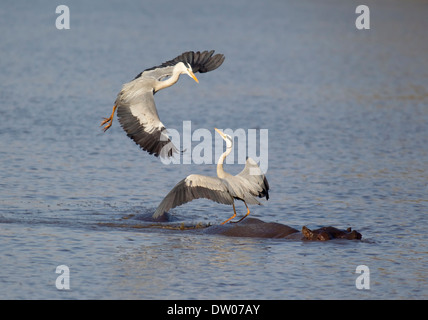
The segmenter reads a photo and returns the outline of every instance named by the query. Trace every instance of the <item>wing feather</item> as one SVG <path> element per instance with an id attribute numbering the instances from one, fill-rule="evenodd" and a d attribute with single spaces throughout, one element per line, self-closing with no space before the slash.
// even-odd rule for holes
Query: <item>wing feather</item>
<path id="1" fill-rule="evenodd" d="M 161 202 L 153 215 L 153 218 L 158 218 L 171 209 L 191 201 L 195 199 L 204 198 L 223 204 L 233 204 L 233 198 L 229 193 L 226 186 L 223 184 L 222 180 L 216 177 L 212 177 L 194 174 L 192 174 L 179 182 L 167 195 Z"/>
<path id="2" fill-rule="evenodd" d="M 189 63 L 191 66 L 194 73 L 198 72 L 205 73 L 216 69 L 224 62 L 225 58 L 223 54 L 217 54 L 213 55 L 215 51 L 211 49 L 211 51 L 196 52 L 192 51 L 188 51 L 183 53 L 175 58 L 165 62 L 160 65 L 147 69 L 138 74 L 135 79 L 139 78 L 145 71 L 149 71 L 170 66 L 175 66 L 178 62 Z"/>
<path id="3" fill-rule="evenodd" d="M 237 176 L 241 177 L 248 181 L 248 184 L 250 193 L 261 198 L 266 197 L 267 201 L 269 198 L 269 184 L 266 177 L 262 172 L 260 168 L 255 161 L 251 158 L 247 158 L 246 163 L 244 168 Z"/>
<path id="4" fill-rule="evenodd" d="M 156 108 L 152 92 L 146 92 L 136 99 L 132 99 L 128 101 L 119 98 L 116 100 L 118 120 L 122 127 L 130 138 L 145 151 L 156 156 L 169 157 L 178 152 L 177 148 L 173 144 L 166 133 L 165 127 L 160 120 Z"/>

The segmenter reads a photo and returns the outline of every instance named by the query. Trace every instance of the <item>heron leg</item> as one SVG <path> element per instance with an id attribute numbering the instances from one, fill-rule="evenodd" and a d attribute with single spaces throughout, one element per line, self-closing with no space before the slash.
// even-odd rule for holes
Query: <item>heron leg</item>
<path id="1" fill-rule="evenodd" d="M 232 206 L 233 204 L 233 209 L 234 213 L 233 216 L 232 216 L 228 219 L 221 223 L 222 225 L 228 222 L 234 218 L 236 217 L 236 210 L 233 202 Z"/>
<path id="2" fill-rule="evenodd" d="M 103 129 L 104 132 L 108 130 L 111 127 L 115 111 L 116 111 L 117 105 L 114 105 L 112 113 L 110 117 L 108 118 L 104 118 L 100 126 L 106 125 L 105 126 Z"/>
<path id="3" fill-rule="evenodd" d="M 247 217 L 250 213 L 249 207 L 248 206 L 244 200 L 244 204 L 246 205 L 247 211 L 246 215 L 244 216 L 239 220 L 235 222 L 232 223 L 238 223 Z"/>

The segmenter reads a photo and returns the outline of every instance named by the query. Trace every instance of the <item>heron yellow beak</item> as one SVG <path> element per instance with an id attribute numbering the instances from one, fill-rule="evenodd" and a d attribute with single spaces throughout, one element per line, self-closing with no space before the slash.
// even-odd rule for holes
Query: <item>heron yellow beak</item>
<path id="1" fill-rule="evenodd" d="M 191 70 L 188 70 L 190 76 L 198 83 L 199 83 L 199 81 L 195 75 Z"/>
<path id="2" fill-rule="evenodd" d="M 220 135 L 223 139 L 225 138 L 225 134 L 216 128 L 214 128 Z"/>

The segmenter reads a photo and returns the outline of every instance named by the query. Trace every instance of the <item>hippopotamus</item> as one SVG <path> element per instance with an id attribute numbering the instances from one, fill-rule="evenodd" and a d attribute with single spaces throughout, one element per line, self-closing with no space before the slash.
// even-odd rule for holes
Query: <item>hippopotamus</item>
<path id="1" fill-rule="evenodd" d="M 157 228 L 177 230 L 194 230 L 206 234 L 220 235 L 234 237 L 272 238 L 278 238 L 300 240 L 325 241 L 335 239 L 362 240 L 362 235 L 358 232 L 349 228 L 343 230 L 330 226 L 312 230 L 305 226 L 302 227 L 301 231 L 284 224 L 273 222 L 265 222 L 257 218 L 249 217 L 237 223 L 230 223 L 218 225 L 214 225 L 202 223 L 187 225 L 181 224 L 164 224 L 171 219 L 167 214 L 163 222 L 153 221 L 151 215 L 138 215 L 137 220 L 156 222 L 148 224 L 133 226 L 136 228 Z M 134 215 L 122 217 L 122 219 L 128 219 Z"/>
<path id="2" fill-rule="evenodd" d="M 256 218 L 247 218 L 239 223 L 230 223 L 223 225 L 216 225 L 210 226 L 204 229 L 204 233 L 236 237 L 249 237 L 272 238 L 281 238 L 299 240 L 306 240 L 325 241 L 335 239 L 361 240 L 362 235 L 358 232 L 349 228 L 345 230 L 338 229 L 334 227 L 323 227 L 315 230 L 311 230 L 304 225 L 301 232 L 298 230 L 289 226 L 280 223 L 270 222 L 265 222 Z"/>
<path id="3" fill-rule="evenodd" d="M 361 240 L 362 236 L 360 233 L 355 230 L 351 230 L 350 227 L 345 230 L 341 230 L 331 226 L 327 227 L 323 227 L 315 230 L 311 230 L 305 226 L 303 226 L 302 231 L 303 237 L 304 235 L 305 240 L 314 240 L 325 241 L 333 239 L 342 239 L 355 240 L 353 239 Z"/>

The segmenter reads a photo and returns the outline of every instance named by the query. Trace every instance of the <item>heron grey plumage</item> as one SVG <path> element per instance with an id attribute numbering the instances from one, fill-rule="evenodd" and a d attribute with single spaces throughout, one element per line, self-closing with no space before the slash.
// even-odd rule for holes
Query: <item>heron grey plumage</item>
<path id="1" fill-rule="evenodd" d="M 171 209 L 196 199 L 205 198 L 219 203 L 232 205 L 234 213 L 233 216 L 223 222 L 223 224 L 236 217 L 236 211 L 234 201 L 236 199 L 243 201 L 247 209 L 246 215 L 239 220 L 240 221 L 249 215 L 250 211 L 247 204 L 262 204 L 255 198 L 257 197 L 269 199 L 269 185 L 266 178 L 255 161 L 251 158 L 247 158 L 244 169 L 238 174 L 234 176 L 224 171 L 223 166 L 224 159 L 232 152 L 233 141 L 232 137 L 216 129 L 215 129 L 226 142 L 226 150 L 220 157 L 217 166 L 217 177 L 213 177 L 194 174 L 188 176 L 179 182 L 174 187 L 161 202 L 153 215 L 154 220 L 159 218 Z"/>
<path id="2" fill-rule="evenodd" d="M 158 91 L 173 85 L 177 82 L 181 74 L 186 74 L 193 78 L 196 82 L 199 82 L 194 73 L 205 73 L 216 69 L 222 64 L 225 58 L 222 54 L 214 54 L 214 50 L 210 51 L 197 52 L 189 51 L 184 53 L 171 60 L 165 62 L 158 66 L 147 69 L 138 74 L 132 81 L 124 84 L 116 99 L 111 116 L 104 119 L 101 125 L 105 131 L 111 127 L 114 115 L 117 108 L 117 116 L 122 127 L 130 138 L 144 150 L 156 156 L 167 157 L 171 157 L 177 150 L 167 135 L 165 125 L 160 121 L 154 99 L 154 94 Z"/>

